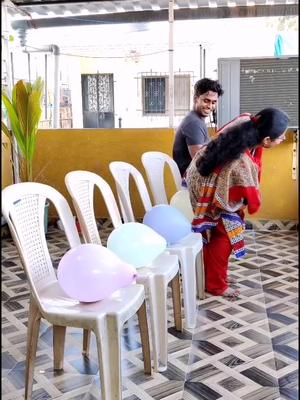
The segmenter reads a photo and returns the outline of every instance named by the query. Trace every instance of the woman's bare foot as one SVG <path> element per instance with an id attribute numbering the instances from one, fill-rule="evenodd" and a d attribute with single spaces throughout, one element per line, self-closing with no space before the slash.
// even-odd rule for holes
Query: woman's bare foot
<path id="1" fill-rule="evenodd" d="M 234 299 L 238 298 L 239 294 L 240 296 L 240 291 L 238 290 L 233 289 L 229 288 L 227 288 L 222 294 L 223 297 L 228 297 Z"/>
<path id="2" fill-rule="evenodd" d="M 227 284 L 228 283 L 236 284 L 237 283 L 237 279 L 236 279 L 232 277 L 228 276 L 226 280 Z"/>

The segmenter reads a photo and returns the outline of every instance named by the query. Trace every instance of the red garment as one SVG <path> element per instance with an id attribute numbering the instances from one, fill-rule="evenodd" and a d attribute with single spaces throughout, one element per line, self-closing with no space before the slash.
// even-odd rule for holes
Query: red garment
<path id="1" fill-rule="evenodd" d="M 229 258 L 232 251 L 232 246 L 227 233 L 221 220 L 220 219 L 216 227 L 211 230 L 211 236 L 210 240 L 203 248 L 203 253 L 205 273 L 205 290 L 213 295 L 222 295 L 224 291 L 228 288 L 227 279 Z"/>

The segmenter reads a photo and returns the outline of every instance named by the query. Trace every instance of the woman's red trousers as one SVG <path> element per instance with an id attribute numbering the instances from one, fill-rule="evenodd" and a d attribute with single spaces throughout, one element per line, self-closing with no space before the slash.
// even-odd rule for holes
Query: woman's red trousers
<path id="1" fill-rule="evenodd" d="M 203 247 L 203 253 L 205 273 L 205 283 L 206 291 L 214 295 L 222 295 L 223 293 L 228 287 L 227 279 L 229 258 L 232 251 L 232 246 L 227 233 L 221 220 L 220 219 L 217 226 L 211 230 L 211 235 L 209 243 L 205 244 Z"/>

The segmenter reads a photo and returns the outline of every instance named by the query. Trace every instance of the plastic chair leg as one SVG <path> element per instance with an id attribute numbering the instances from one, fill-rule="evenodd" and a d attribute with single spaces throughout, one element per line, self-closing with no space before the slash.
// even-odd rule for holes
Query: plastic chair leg
<path id="1" fill-rule="evenodd" d="M 65 342 L 66 328 L 65 326 L 60 326 L 54 325 L 53 328 L 53 343 L 54 363 L 54 370 L 59 370 L 63 369 L 64 353 Z"/>
<path id="2" fill-rule="evenodd" d="M 118 315 L 107 315 L 98 321 L 95 331 L 99 364 L 99 370 L 101 389 L 101 400 L 118 400 L 122 398 L 121 368 L 120 329 Z"/>
<path id="3" fill-rule="evenodd" d="M 91 330 L 87 329 L 84 329 L 83 332 L 83 344 L 82 355 L 87 357 L 89 356 L 90 342 L 91 334 Z"/>
<path id="4" fill-rule="evenodd" d="M 172 293 L 173 305 L 174 319 L 175 329 L 182 332 L 183 328 L 182 323 L 181 302 L 180 282 L 179 271 L 176 276 L 172 279 L 171 283 Z"/>
<path id="5" fill-rule="evenodd" d="M 149 335 L 147 318 L 146 309 L 146 305 L 145 300 L 137 312 L 139 323 L 140 332 L 142 348 L 144 364 L 144 370 L 145 374 L 147 374 L 151 375 L 152 373 L 151 363 L 150 348 Z"/>
<path id="6" fill-rule="evenodd" d="M 186 327 L 191 329 L 196 326 L 196 277 L 195 258 L 192 249 L 186 249 L 183 253 L 179 255 L 180 265 L 181 263 L 181 268 L 183 291 L 184 305 L 185 319 L 185 323 Z"/>
<path id="7" fill-rule="evenodd" d="M 202 250 L 197 254 L 196 263 L 196 269 L 197 287 L 197 291 L 199 299 L 201 300 L 205 299 L 205 274 L 203 256 L 203 250 Z"/>
<path id="8" fill-rule="evenodd" d="M 145 276 L 138 276 L 137 283 L 143 284 L 145 290 L 146 296 L 149 306 L 150 316 L 151 338 L 153 365 L 154 371 L 158 371 L 158 363 L 159 341 L 158 333 L 159 329 L 158 322 L 156 315 L 158 306 L 156 299 L 157 298 L 156 289 L 154 278 L 154 275 L 149 275 Z"/>
<path id="9" fill-rule="evenodd" d="M 27 336 L 26 366 L 25 389 L 25 400 L 30 400 L 32 396 L 32 392 L 34 369 L 34 365 L 36 357 L 37 344 L 39 335 L 40 321 L 42 316 L 32 296 L 30 298 L 28 323 Z"/>
<path id="10" fill-rule="evenodd" d="M 168 334 L 167 327 L 168 329 L 167 306 L 167 287 L 168 283 L 164 275 L 155 275 L 155 286 L 157 297 L 156 296 L 157 306 L 155 316 L 157 320 L 158 332 L 158 371 L 162 372 L 167 369 L 168 353 Z"/>

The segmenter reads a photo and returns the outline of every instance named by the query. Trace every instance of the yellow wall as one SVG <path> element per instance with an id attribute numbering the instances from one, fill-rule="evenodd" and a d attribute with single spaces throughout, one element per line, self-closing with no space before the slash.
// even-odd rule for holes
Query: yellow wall
<path id="1" fill-rule="evenodd" d="M 101 175 L 111 186 L 115 193 L 114 182 L 108 168 L 109 162 L 118 160 L 129 162 L 135 166 L 145 175 L 140 159 L 143 152 L 154 150 L 165 152 L 171 155 L 174 136 L 174 130 L 165 128 L 153 129 L 96 129 L 42 130 L 38 132 L 37 153 L 34 165 L 34 174 L 39 173 L 38 181 L 51 185 L 61 192 L 71 202 L 64 183 L 64 177 L 67 172 L 74 170 L 88 170 Z M 265 219 L 298 220 L 298 202 L 297 181 L 292 179 L 292 148 L 293 134 L 289 132 L 287 141 L 273 149 L 266 150 L 264 154 L 261 188 L 263 202 L 260 212 L 248 219 Z M 97 195 L 96 202 L 96 217 L 104 217 L 108 215 L 101 198 Z M 167 172 L 166 176 L 169 197 L 174 193 L 175 187 L 171 179 L 171 175 Z M 143 210 L 137 195 L 133 200 L 138 211 L 138 216 L 143 216 Z M 2 177 L 2 184 L 8 181 Z M 50 209 L 50 216 L 54 216 L 53 211 Z"/>
<path id="2" fill-rule="evenodd" d="M 114 181 L 110 173 L 108 166 L 111 161 L 125 161 L 131 163 L 140 170 L 145 177 L 141 161 L 141 155 L 146 151 L 157 150 L 165 152 L 170 154 L 174 134 L 172 129 L 161 128 L 163 129 L 94 129 L 50 130 L 41 130 L 38 135 L 37 147 L 38 146 L 34 169 L 34 174 L 41 170 L 44 165 L 47 165 L 39 178 L 40 181 L 53 186 L 57 189 L 70 200 L 65 187 L 64 178 L 67 172 L 74 170 L 86 170 L 94 172 L 101 175 L 111 186 L 115 193 Z M 97 217 L 102 217 L 108 215 L 102 199 L 98 195 L 95 203 Z M 134 196 L 133 199 L 139 217 L 143 215 L 143 210 L 138 196 Z M 53 215 L 51 208 L 49 216 Z"/>
<path id="3" fill-rule="evenodd" d="M 263 156 L 262 176 L 261 183 L 262 206 L 259 212 L 249 218 L 250 219 L 268 219 L 291 220 L 298 220 L 298 176 L 296 181 L 292 179 L 292 160 L 294 133 L 290 132 L 287 135 L 287 140 L 278 146 L 271 149 L 265 149 Z"/>

